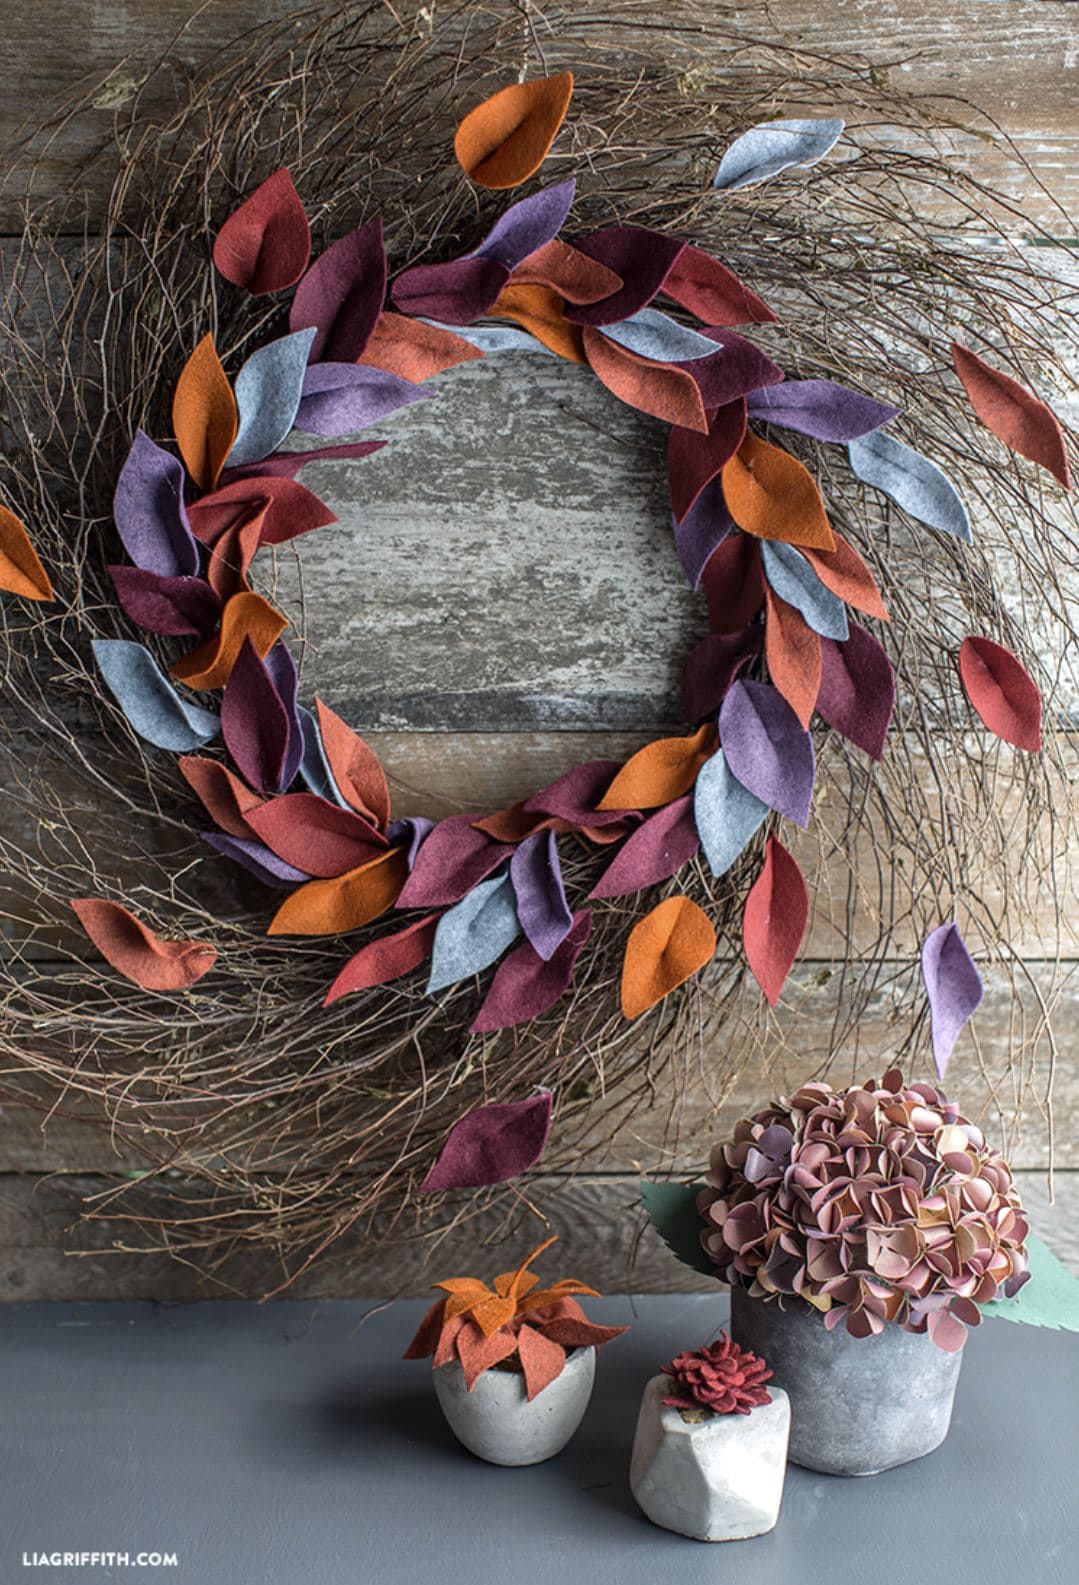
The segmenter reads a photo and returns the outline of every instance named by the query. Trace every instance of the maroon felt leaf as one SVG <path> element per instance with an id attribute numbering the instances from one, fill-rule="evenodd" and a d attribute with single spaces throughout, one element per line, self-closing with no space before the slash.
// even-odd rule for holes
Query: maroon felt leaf
<path id="1" fill-rule="evenodd" d="M 402 273 L 393 283 L 391 295 L 395 305 L 403 313 L 452 325 L 468 325 L 491 310 L 510 277 L 510 269 L 496 258 L 479 254 L 441 264 L 418 265 Z"/>
<path id="2" fill-rule="evenodd" d="M 717 342 L 721 350 L 714 355 L 674 364 L 690 374 L 698 385 L 705 408 L 710 411 L 749 395 L 763 387 L 776 384 L 784 380 L 784 371 L 751 342 L 732 330 L 708 327 L 702 333 L 708 338 Z"/>
<path id="3" fill-rule="evenodd" d="M 746 899 L 743 920 L 743 939 L 748 964 L 770 1004 L 775 1006 L 799 950 L 808 918 L 808 895 L 802 874 L 795 860 L 774 836 L 768 835 L 764 865 Z"/>
<path id="4" fill-rule="evenodd" d="M 278 544 L 337 521 L 336 517 L 314 493 L 294 480 L 261 473 L 253 477 L 236 479 L 201 498 L 187 510 L 192 532 L 203 543 L 212 547 L 226 531 L 262 512 L 259 544 Z"/>
<path id="5" fill-rule="evenodd" d="M 288 321 L 292 332 L 314 327 L 316 334 L 309 353 L 309 361 L 355 362 L 360 358 L 384 304 L 387 270 L 381 218 L 374 218 L 330 246 L 314 263 L 296 290 Z"/>
<path id="6" fill-rule="evenodd" d="M 599 811 L 597 807 L 621 767 L 618 761 L 598 760 L 579 764 L 524 802 L 525 812 L 541 812 L 559 817 L 575 828 L 599 828 L 625 819 L 625 811 Z"/>
<path id="7" fill-rule="evenodd" d="M 360 990 L 388 983 L 402 977 L 416 969 L 431 955 L 439 914 L 431 914 L 410 924 L 402 930 L 368 943 L 347 961 L 332 983 L 323 1002 L 328 1007 L 344 996 Z"/>
<path id="8" fill-rule="evenodd" d="M 763 608 L 765 595 L 765 581 L 758 545 L 753 536 L 733 532 L 720 543 L 707 562 L 701 576 L 701 587 L 707 599 L 710 629 L 714 633 L 729 633 L 743 630 Z"/>
<path id="9" fill-rule="evenodd" d="M 168 577 L 132 566 L 116 565 L 107 568 L 125 614 L 141 629 L 168 636 L 195 636 L 205 639 L 217 626 L 221 612 L 221 603 L 214 591 L 202 578 L 191 576 Z"/>
<path id="10" fill-rule="evenodd" d="M 761 298 L 751 291 L 727 266 L 697 247 L 688 244 L 677 257 L 663 281 L 662 293 L 687 309 L 708 326 L 722 326 L 775 321 L 776 315 Z"/>
<path id="11" fill-rule="evenodd" d="M 220 483 L 224 485 L 240 481 L 268 477 L 294 478 L 301 469 L 311 463 L 364 458 L 384 448 L 389 442 L 382 440 L 368 440 L 333 445 L 314 450 L 279 452 L 258 462 L 240 467 L 227 467 L 223 470 Z"/>
<path id="12" fill-rule="evenodd" d="M 487 1105 L 469 1112 L 453 1126 L 433 1167 L 421 1186 L 421 1192 L 439 1192 L 459 1188 L 483 1187 L 507 1181 L 530 1169 L 540 1159 L 546 1146 L 551 1120 L 553 1097 L 551 1091 L 544 1091 L 523 1101 Z"/>
<path id="13" fill-rule="evenodd" d="M 1004 740 L 1025 751 L 1036 752 L 1042 748 L 1042 697 L 1035 683 L 1016 656 L 1008 649 L 986 638 L 970 636 L 963 641 L 959 655 L 959 668 L 964 689 L 971 704 L 988 729 Z"/>
<path id="14" fill-rule="evenodd" d="M 278 856 L 313 877 L 328 878 L 341 875 L 377 857 L 388 845 L 385 836 L 359 814 L 310 792 L 296 792 L 274 798 L 249 812 L 248 823 L 262 841 Z"/>
<path id="15" fill-rule="evenodd" d="M 957 343 L 952 344 L 953 363 L 975 411 L 986 427 L 1013 450 L 1046 468 L 1068 490 L 1071 484 L 1069 465 L 1062 426 L 1050 408 L 1013 378 L 987 364 L 971 351 Z"/>
<path id="16" fill-rule="evenodd" d="M 888 655 L 878 641 L 858 624 L 850 621 L 847 641 L 838 641 L 826 638 L 821 640 L 821 681 L 816 703 L 817 712 L 825 722 L 879 761 L 882 757 L 896 697 L 894 671 Z"/>
<path id="17" fill-rule="evenodd" d="M 290 731 L 289 717 L 268 670 L 250 638 L 245 638 L 224 689 L 221 705 L 221 730 L 227 748 L 237 768 L 248 783 L 264 793 L 278 790 L 283 775 Z"/>
<path id="18" fill-rule="evenodd" d="M 761 624 L 753 624 L 735 632 L 710 634 L 691 651 L 685 662 L 682 677 L 682 696 L 687 720 L 695 724 L 717 713 L 732 683 L 761 650 L 763 631 Z"/>
<path id="19" fill-rule="evenodd" d="M 602 264 L 621 278 L 623 285 L 609 296 L 593 303 L 567 305 L 566 318 L 575 323 L 597 327 L 617 323 L 628 318 L 651 302 L 660 289 L 685 246 L 682 241 L 659 232 L 632 226 L 612 226 L 592 233 L 576 242 L 577 249 Z"/>
<path id="20" fill-rule="evenodd" d="M 573 915 L 570 929 L 548 960 L 544 960 L 527 940 L 508 954 L 499 965 L 489 990 L 471 1027 L 473 1033 L 488 1032 L 531 1021 L 546 1012 L 558 1002 L 570 983 L 576 962 L 590 935 L 592 920 L 592 910 L 584 909 Z"/>
<path id="21" fill-rule="evenodd" d="M 706 435 L 678 426 L 672 426 L 668 445 L 668 477 L 672 511 L 677 522 L 681 523 L 709 483 L 716 479 L 727 462 L 738 452 L 746 433 L 747 409 L 745 398 L 740 396 L 720 407 L 709 416 L 709 429 Z"/>
<path id="22" fill-rule="evenodd" d="M 214 243 L 213 258 L 218 271 L 228 280 L 259 296 L 292 287 L 304 273 L 310 253 L 310 230 L 304 208 L 287 169 L 282 167 L 261 183 L 224 223 Z"/>
<path id="23" fill-rule="evenodd" d="M 691 792 L 660 808 L 629 835 L 589 895 L 593 899 L 611 898 L 632 893 L 671 877 L 694 857 L 699 847 L 699 838 L 693 814 L 693 796 Z"/>
<path id="24" fill-rule="evenodd" d="M 264 802 L 262 796 L 249 788 L 226 766 L 219 761 L 202 756 L 184 755 L 177 760 L 179 769 L 200 800 L 206 810 L 223 831 L 239 839 L 251 839 L 254 833 L 247 821 L 247 815 Z"/>
<path id="25" fill-rule="evenodd" d="M 474 829 L 470 815 L 458 815 L 442 820 L 426 838 L 418 853 L 414 866 L 397 900 L 397 908 L 446 907 L 458 902 L 481 881 L 491 874 L 513 851 L 512 844 L 493 842 L 484 832 Z"/>

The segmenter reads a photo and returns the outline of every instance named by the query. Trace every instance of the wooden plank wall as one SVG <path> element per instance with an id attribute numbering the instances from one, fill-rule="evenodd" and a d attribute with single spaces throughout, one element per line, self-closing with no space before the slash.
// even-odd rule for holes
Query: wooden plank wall
<path id="1" fill-rule="evenodd" d="M 309 480 L 336 508 L 341 524 L 305 543 L 305 692 L 318 691 L 374 739 L 408 808 L 440 815 L 469 802 L 489 808 L 511 801 L 570 763 L 598 754 L 620 756 L 677 719 L 677 663 L 701 625 L 670 543 L 659 430 L 612 400 L 578 369 L 531 357 L 528 382 L 502 379 L 498 364 L 463 367 L 440 384 L 440 400 L 395 419 L 393 452 L 359 466 L 320 465 Z M 776 26 L 808 55 L 863 53 L 905 86 L 944 98 L 957 94 L 983 104 L 1065 206 L 1079 197 L 1079 7 L 1007 0 L 882 0 L 870 7 L 841 0 L 789 0 L 733 12 L 751 37 Z M 766 1075 L 751 1068 L 732 1096 L 713 1096 L 702 1078 L 671 1145 L 665 1117 L 645 1118 L 613 1147 L 598 1144 L 587 1172 L 572 1181 L 546 1176 L 529 1186 L 563 1239 L 563 1264 L 584 1268 L 605 1288 L 685 1286 L 685 1275 L 641 1228 L 633 1208 L 638 1171 L 695 1167 L 711 1134 L 768 1088 L 807 1077 L 828 1053 L 842 1011 L 831 966 L 835 925 L 825 865 L 808 950 L 774 1030 L 798 1037 Z M 289 9 L 281 0 L 211 0 L 189 27 L 190 0 L 69 1 L 14 8 L 0 33 L 0 80 L 19 87 L 0 106 L 0 138 L 14 134 L 30 108 L 88 79 L 99 80 L 94 109 L 53 142 L 44 168 L 50 189 L 67 192 L 109 133 L 112 115 L 139 91 L 148 61 L 170 37 L 177 74 L 194 74 L 238 31 Z M 113 1253 L 108 1231 L 72 1232 L 77 1207 L 141 1159 L 87 1124 L 10 1107 L 0 1112 L 0 1298 L 190 1297 L 205 1290 L 188 1270 L 161 1257 L 134 1258 Z M 1078 943 L 1050 952 L 1037 916 L 1016 948 L 1026 957 L 1031 998 L 1018 1007 L 992 977 L 978 1021 L 978 1053 L 957 1063 L 955 1084 L 978 1095 L 1005 1068 L 1041 998 L 1053 999 L 1066 1054 L 1057 1083 L 1056 1209 L 1046 1203 L 1047 1146 L 1037 1115 L 1026 1118 L 1013 1154 L 1045 1234 L 1079 1264 L 1079 1107 L 1079 1085 L 1066 1043 L 1079 1027 Z M 313 1294 L 423 1289 L 420 1242 L 383 1259 L 317 1269 L 298 1291 Z M 859 1033 L 858 1070 L 880 1069 L 895 1043 L 894 997 L 883 988 Z M 447 1242 L 438 1259 L 449 1267 L 478 1237 L 498 1243 L 520 1230 L 503 1199 Z M 978 175 L 1025 202 L 1030 189 L 987 136 L 973 156 Z M 281 557 L 275 594 L 287 609 L 297 596 L 298 561 Z M 1071 235 L 1059 211 L 1037 199 L 1030 212 L 1063 237 Z M 0 205 L 0 250 L 17 227 L 16 194 Z M 237 1265 L 228 1282 L 244 1292 L 244 1269 Z M 833 854 L 834 865 L 857 863 L 857 855 Z"/>

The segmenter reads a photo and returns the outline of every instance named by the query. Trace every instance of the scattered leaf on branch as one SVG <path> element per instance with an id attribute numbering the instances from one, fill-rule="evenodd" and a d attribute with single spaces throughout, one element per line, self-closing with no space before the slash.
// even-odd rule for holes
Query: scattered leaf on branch
<path id="1" fill-rule="evenodd" d="M 50 580 L 37 555 L 25 526 L 19 518 L 5 506 L 0 505 L 0 589 L 33 601 L 48 602 L 55 598 Z"/>
<path id="2" fill-rule="evenodd" d="M 275 452 L 293 428 L 301 397 L 305 371 L 315 333 L 315 329 L 303 329 L 268 343 L 254 351 L 241 368 L 235 382 L 235 396 L 238 412 L 238 432 L 226 463 L 232 467 L 258 462 Z"/>
<path id="3" fill-rule="evenodd" d="M 397 932 L 368 943 L 349 959 L 333 981 L 324 999 L 323 1006 L 328 1007 L 341 998 L 357 991 L 392 982 L 415 970 L 430 956 L 439 915 L 433 914 L 414 922 Z"/>
<path id="4" fill-rule="evenodd" d="M 957 343 L 952 344 L 953 365 L 981 422 L 1008 447 L 1045 468 L 1068 490 L 1072 486 L 1063 427 L 1048 405 L 1007 374 L 990 366 L 970 350 Z"/>
<path id="5" fill-rule="evenodd" d="M 761 182 L 790 168 L 813 166 L 828 154 L 844 131 L 844 121 L 839 118 L 800 119 L 784 118 L 758 124 L 739 136 L 725 151 L 712 185 L 719 191 L 735 190 Z"/>
<path id="6" fill-rule="evenodd" d="M 212 945 L 189 940 L 167 940 L 160 937 L 127 909 L 116 903 L 102 899 L 72 899 L 71 905 L 87 935 L 103 956 L 119 973 L 143 989 L 165 991 L 185 990 L 204 976 L 214 966 L 218 950 Z"/>
<path id="7" fill-rule="evenodd" d="M 967 542 L 972 538 L 967 510 L 957 490 L 939 466 L 884 431 L 877 431 L 849 442 L 848 453 L 853 471 L 859 479 L 883 492 L 915 520 Z"/>
<path id="8" fill-rule="evenodd" d="M 955 923 L 945 923 L 930 933 L 923 944 L 921 958 L 922 972 L 930 1008 L 932 1050 L 938 1074 L 943 1081 L 948 1062 L 959 1034 L 981 1002 L 984 994 L 982 979 Z"/>
<path id="9" fill-rule="evenodd" d="M 1043 703 L 1039 689 L 1019 660 L 1010 650 L 986 638 L 973 636 L 965 638 L 959 651 L 959 668 L 963 687 L 972 706 L 987 728 L 1005 741 L 1028 752 L 1038 752 L 1042 746 L 1042 725 Z"/>
<path id="10" fill-rule="evenodd" d="M 564 73 L 514 84 L 500 90 L 470 111 L 459 124 L 454 139 L 454 152 L 463 170 L 477 184 L 494 190 L 517 187 L 535 173 L 543 163 L 567 113 L 573 92 L 573 73 Z"/>
<path id="11" fill-rule="evenodd" d="M 226 279 L 256 295 L 273 293 L 295 285 L 305 271 L 310 254 L 310 231 L 304 208 L 287 168 L 282 167 L 262 182 L 226 220 L 214 242 L 213 263 Z"/>
<path id="12" fill-rule="evenodd" d="M 171 675 L 191 688 L 207 691 L 225 687 L 244 641 L 249 640 L 260 657 L 265 658 L 288 624 L 287 619 L 258 594 L 246 590 L 235 595 L 224 604 L 219 631 L 203 645 L 189 652 L 170 666 Z"/>
<path id="13" fill-rule="evenodd" d="M 767 840 L 764 864 L 746 899 L 743 918 L 743 940 L 748 964 L 771 1006 L 775 1006 L 798 953 L 808 920 L 808 895 L 801 870 L 791 855 L 771 834 Z"/>

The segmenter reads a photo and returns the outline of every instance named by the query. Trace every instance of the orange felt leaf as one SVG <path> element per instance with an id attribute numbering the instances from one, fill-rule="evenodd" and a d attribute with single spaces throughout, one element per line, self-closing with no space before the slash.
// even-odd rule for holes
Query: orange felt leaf
<path id="1" fill-rule="evenodd" d="M 316 697 L 315 703 L 323 747 L 337 788 L 352 808 L 374 822 L 380 830 L 385 828 L 390 815 L 390 795 L 384 772 L 376 755 L 366 742 L 322 701 Z"/>
<path id="2" fill-rule="evenodd" d="M 723 496 L 732 518 L 743 530 L 758 537 L 833 551 L 836 544 L 818 487 L 806 468 L 792 455 L 749 432 L 735 456 L 722 469 Z"/>
<path id="3" fill-rule="evenodd" d="M 238 412 L 232 389 L 216 352 L 212 335 L 207 334 L 198 344 L 182 370 L 174 392 L 172 408 L 173 429 L 184 463 L 201 491 L 213 489 L 235 440 L 238 427 Z"/>
<path id="4" fill-rule="evenodd" d="M 490 315 L 508 318 L 517 323 L 545 346 L 566 360 L 584 364 L 585 360 L 580 327 L 570 323 L 565 317 L 562 300 L 554 290 L 541 284 L 518 284 L 511 282 L 505 286 L 490 311 Z"/>
<path id="5" fill-rule="evenodd" d="M 517 1304 L 512 1296 L 506 1297 L 494 1294 L 472 1305 L 469 1310 L 469 1316 L 481 1330 L 485 1337 L 490 1337 L 513 1319 Z"/>
<path id="6" fill-rule="evenodd" d="M 854 609 L 886 621 L 890 618 L 874 578 L 859 554 L 839 533 L 833 530 L 835 545 L 833 550 L 804 547 L 803 553 L 826 588 Z"/>
<path id="7" fill-rule="evenodd" d="M 765 592 L 766 607 L 765 654 L 772 683 L 793 709 L 802 727 L 807 730 L 820 690 L 822 667 L 822 639 L 805 621 L 799 611 L 774 593 L 769 586 Z"/>
<path id="8" fill-rule="evenodd" d="M 557 1235 L 552 1235 L 534 1248 L 521 1262 L 514 1272 L 503 1273 L 502 1277 L 509 1280 L 509 1292 L 515 1294 L 519 1292 L 521 1283 L 531 1275 L 529 1268 L 533 1262 L 557 1240 Z"/>
<path id="9" fill-rule="evenodd" d="M 253 791 L 225 765 L 218 761 L 203 756 L 183 755 L 178 760 L 179 769 L 219 828 L 241 839 L 254 839 L 256 835 L 244 817 L 251 810 L 259 807 L 266 801 L 261 795 Z"/>
<path id="10" fill-rule="evenodd" d="M 529 255 L 513 270 L 511 284 L 537 284 L 552 288 L 562 299 L 575 304 L 585 304 L 600 301 L 621 289 L 624 281 L 616 272 L 558 238 L 554 238 Z"/>
<path id="11" fill-rule="evenodd" d="M 260 657 L 264 658 L 288 624 L 287 619 L 261 596 L 252 592 L 241 592 L 229 599 L 223 609 L 220 629 L 209 641 L 184 655 L 169 667 L 171 675 L 192 688 L 209 690 L 223 688 L 229 677 L 245 638 L 250 638 Z"/>
<path id="12" fill-rule="evenodd" d="M 655 740 L 634 754 L 619 771 L 597 806 L 600 811 L 656 808 L 680 798 L 693 786 L 701 767 L 714 751 L 716 734 L 712 722 L 707 722 L 690 736 Z"/>
<path id="13" fill-rule="evenodd" d="M 799 949 L 808 919 L 808 896 L 803 876 L 794 858 L 772 834 L 768 836 L 764 864 L 746 899 L 743 918 L 743 940 L 748 964 L 770 1004 L 775 1006 Z"/>
<path id="14" fill-rule="evenodd" d="M 491 1290 L 479 1279 L 466 1277 L 446 1280 L 432 1285 L 445 1291 L 449 1297 L 444 1301 L 446 1309 L 446 1320 L 465 1313 L 472 1304 L 491 1296 Z"/>
<path id="15" fill-rule="evenodd" d="M 144 989 L 166 991 L 185 989 L 199 980 L 212 968 L 217 957 L 217 949 L 210 944 L 187 940 L 164 940 L 121 905 L 102 899 L 72 899 L 71 905 L 87 935 L 108 962 L 123 976 Z"/>
<path id="16" fill-rule="evenodd" d="M 364 348 L 360 363 L 378 368 L 414 383 L 419 383 L 463 362 L 481 358 L 484 353 L 461 337 L 446 329 L 388 310 L 382 310 Z"/>
<path id="17" fill-rule="evenodd" d="M 1010 376 L 990 366 L 970 350 L 954 342 L 951 348 L 954 366 L 977 415 L 984 425 L 1010 448 L 1045 468 L 1067 489 L 1071 488 L 1070 470 L 1062 426 L 1048 405 Z"/>
<path id="18" fill-rule="evenodd" d="M 461 167 L 474 182 L 490 189 L 515 188 L 535 173 L 543 162 L 566 115 L 573 92 L 573 73 L 565 73 L 509 85 L 478 105 L 463 118 L 455 133 L 454 150 Z"/>
<path id="19" fill-rule="evenodd" d="M 518 1314 L 524 1314 L 556 1304 L 562 1303 L 570 1294 L 580 1294 L 586 1296 L 599 1297 L 598 1293 L 586 1285 L 573 1279 L 564 1279 L 550 1287 L 531 1293 L 518 1304 Z"/>
<path id="20" fill-rule="evenodd" d="M 697 382 L 682 368 L 645 359 L 605 337 L 600 330 L 586 325 L 583 329 L 583 347 L 589 364 L 600 381 L 624 403 L 668 423 L 704 434 L 708 434 L 709 424 Z"/>
<path id="21" fill-rule="evenodd" d="M 678 895 L 666 899 L 655 907 L 634 927 L 627 941 L 622 973 L 621 1000 L 623 1015 L 630 1020 L 638 1017 L 691 977 L 715 955 L 717 942 L 714 928 L 702 909 L 689 897 Z"/>
<path id="22" fill-rule="evenodd" d="M 522 1325 L 517 1336 L 516 1345 L 525 1379 L 527 1397 L 530 1402 L 561 1374 L 567 1356 L 563 1347 L 528 1325 Z"/>
<path id="23" fill-rule="evenodd" d="M 494 1279 L 494 1289 L 497 1294 L 503 1297 L 511 1296 L 520 1297 L 535 1288 L 539 1280 L 535 1273 L 518 1271 L 502 1273 Z"/>
<path id="24" fill-rule="evenodd" d="M 0 589 L 31 600 L 47 602 L 55 598 L 51 583 L 35 551 L 25 526 L 19 518 L 5 506 L 0 506 Z"/>
<path id="25" fill-rule="evenodd" d="M 376 858 L 341 876 L 307 882 L 291 893 L 275 914 L 267 930 L 268 935 L 286 934 L 316 936 L 347 933 L 373 921 L 389 909 L 397 899 L 408 873 L 408 855 L 403 848 L 391 848 Z"/>

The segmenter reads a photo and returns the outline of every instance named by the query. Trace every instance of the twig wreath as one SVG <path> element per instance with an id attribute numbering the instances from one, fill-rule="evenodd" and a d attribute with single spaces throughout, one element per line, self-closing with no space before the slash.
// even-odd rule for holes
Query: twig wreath
<path id="1" fill-rule="evenodd" d="M 89 894 L 62 865 L 50 890 L 70 902 L 105 961 L 146 993 L 145 1012 L 96 1022 L 89 1048 L 120 1047 L 123 1017 L 142 1019 L 126 1049 L 141 1052 L 171 997 L 198 1058 L 125 1065 L 35 1054 L 28 1067 L 59 1086 L 107 1097 L 121 1134 L 134 1118 L 157 1140 L 157 1166 L 200 1174 L 210 1193 L 187 1213 L 130 1213 L 143 1230 L 158 1225 L 169 1248 L 206 1263 L 247 1242 L 300 1256 L 286 1282 L 350 1228 L 374 1233 L 413 1193 L 505 1183 L 543 1155 L 555 1102 L 561 1114 L 616 1083 L 600 1052 L 614 1053 L 624 1083 L 654 1049 L 629 1035 L 636 1021 L 729 952 L 733 924 L 766 1003 L 776 1006 L 807 930 L 810 890 L 777 822 L 809 823 L 817 769 L 811 725 L 846 740 L 845 764 L 882 762 L 898 692 L 882 624 L 911 617 L 898 646 L 942 653 L 932 700 L 905 711 L 904 732 L 925 735 L 989 733 L 1032 755 L 1042 747 L 1042 693 L 1013 648 L 978 630 L 943 636 L 931 582 L 906 599 L 907 570 L 886 570 L 895 523 L 926 524 L 959 589 L 974 587 L 971 517 L 1015 512 L 990 506 L 954 405 L 939 412 L 964 486 L 978 478 L 976 514 L 943 466 L 894 431 L 932 436 L 933 406 L 918 416 L 921 374 L 879 354 L 911 399 L 912 416 L 831 376 L 825 347 L 770 357 L 752 337 L 784 325 L 759 290 L 761 248 L 752 287 L 715 250 L 642 218 L 641 202 L 590 228 L 575 223 L 572 175 L 503 207 L 482 236 L 446 262 L 427 262 L 435 232 L 392 274 L 380 218 L 367 218 L 315 256 L 297 160 L 245 189 L 213 234 L 213 266 L 268 330 L 243 357 L 189 317 L 194 346 L 171 382 L 171 428 L 140 426 L 116 479 L 113 518 L 127 561 L 107 560 L 113 607 L 148 640 L 96 630 L 90 646 L 99 677 L 137 739 L 170 754 L 212 823 L 201 840 L 285 897 L 269 909 L 260 890 L 261 948 L 244 922 L 243 1018 L 254 1033 L 225 1060 L 193 1027 L 227 1003 L 238 925 L 185 932 L 115 896 Z M 258 553 L 334 523 L 334 513 L 296 475 L 314 459 L 371 457 L 386 441 L 345 439 L 433 393 L 432 381 L 458 364 L 524 347 L 583 365 L 617 398 L 666 425 L 673 534 L 687 578 L 707 602 L 708 634 L 689 653 L 682 678 L 687 734 L 654 741 L 625 761 L 578 764 L 509 808 L 429 820 L 391 810 L 389 782 L 372 747 L 321 698 L 301 705 L 298 666 L 283 635 L 290 619 L 257 590 Z M 511 83 L 473 107 L 456 130 L 456 159 L 474 186 L 504 192 L 536 176 L 564 122 L 574 83 L 565 71 Z M 835 158 L 841 119 L 771 117 L 729 141 L 702 204 L 752 202 L 757 186 L 801 182 Z M 1064 432 L 1049 408 L 1006 370 L 955 341 L 954 374 L 984 428 L 1069 486 Z M 982 995 L 981 977 L 944 903 L 922 949 L 933 1052 L 939 1072 Z M 53 591 L 18 517 L 3 516 L 3 586 L 40 601 Z M 991 582 L 966 601 L 998 635 L 1017 634 Z M 886 527 L 881 545 L 856 544 L 851 500 Z M 300 994 L 259 996 L 258 951 Z M 33 536 L 76 611 L 69 571 L 36 527 Z M 504 1030 L 521 1061 L 494 1062 L 489 1038 Z M 296 940 L 335 942 L 333 972 L 318 979 L 326 959 Z M 335 444 L 297 451 L 282 448 L 294 430 Z M 795 449 L 823 461 L 823 489 Z M 1056 545 L 1048 531 L 1034 552 L 1051 565 Z M 335 1095 L 348 1093 L 337 1122 L 325 1125 Z M 306 1130 L 315 1160 L 297 1166 Z M 844 446 L 849 472 L 827 458 Z"/>

